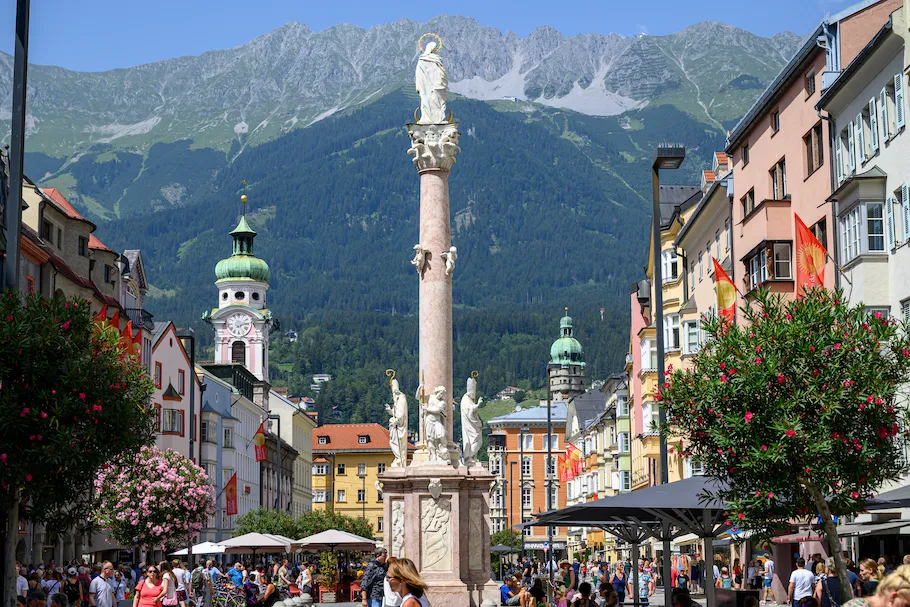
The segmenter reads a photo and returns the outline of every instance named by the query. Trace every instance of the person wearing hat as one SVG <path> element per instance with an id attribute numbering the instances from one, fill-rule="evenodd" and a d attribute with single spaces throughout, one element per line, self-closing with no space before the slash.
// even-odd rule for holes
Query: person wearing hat
<path id="1" fill-rule="evenodd" d="M 76 607 L 80 607 L 84 599 L 83 588 L 78 579 L 78 573 L 76 567 L 70 567 L 67 571 L 67 577 L 63 583 L 62 591 L 67 597 L 69 605 Z"/>

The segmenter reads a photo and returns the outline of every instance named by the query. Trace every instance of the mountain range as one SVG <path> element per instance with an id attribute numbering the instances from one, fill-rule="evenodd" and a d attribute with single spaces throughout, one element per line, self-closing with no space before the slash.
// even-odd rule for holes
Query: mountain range
<path id="1" fill-rule="evenodd" d="M 668 36 L 563 35 L 545 26 L 524 37 L 482 26 L 470 18 L 443 15 L 422 24 L 407 19 L 366 29 L 342 24 L 317 32 L 293 22 L 239 47 L 99 73 L 81 73 L 48 66 L 29 67 L 26 173 L 43 185 L 58 187 L 83 213 L 99 223 L 98 234 L 113 249 L 142 248 L 153 287 L 147 307 L 160 317 L 191 326 L 204 338 L 211 332 L 197 319 L 214 295 L 213 265 L 231 252 L 227 232 L 236 224 L 241 192 L 250 195 L 250 221 L 259 232 L 256 252 L 273 266 L 269 305 L 284 324 L 302 334 L 298 344 L 281 346 L 273 359 L 276 380 L 306 387 L 308 372 L 332 372 L 339 381 L 320 395 L 319 408 L 365 422 L 381 416 L 383 370 L 394 363 L 414 372 L 417 288 L 408 254 L 417 237 L 417 177 L 406 153 L 408 140 L 404 127 L 418 103 L 412 84 L 418 37 L 429 30 L 440 35 L 451 88 L 450 105 L 462 127 L 461 151 L 451 177 L 453 237 L 459 251 L 455 320 L 456 375 L 481 369 L 481 391 L 538 381 L 564 305 L 572 307 L 592 378 L 617 370 L 628 348 L 628 284 L 639 278 L 647 249 L 651 152 L 659 141 L 682 141 L 689 157 L 672 181 L 695 183 L 730 129 L 802 42 L 788 31 L 766 39 L 718 22 L 702 22 Z M 8 138 L 12 59 L 0 53 L 0 135 Z"/>

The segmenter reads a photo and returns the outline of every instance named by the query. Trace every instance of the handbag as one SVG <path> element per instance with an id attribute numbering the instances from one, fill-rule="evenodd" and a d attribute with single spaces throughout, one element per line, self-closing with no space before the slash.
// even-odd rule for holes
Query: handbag
<path id="1" fill-rule="evenodd" d="M 178 604 L 178 600 L 175 596 L 172 598 L 166 596 L 162 598 L 162 604 L 166 607 L 174 607 Z"/>

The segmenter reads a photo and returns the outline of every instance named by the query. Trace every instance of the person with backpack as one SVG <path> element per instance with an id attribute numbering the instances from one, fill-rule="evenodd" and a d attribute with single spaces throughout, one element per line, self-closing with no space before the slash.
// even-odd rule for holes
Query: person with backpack
<path id="1" fill-rule="evenodd" d="M 190 595 L 195 601 L 198 607 L 205 603 L 206 597 L 205 569 L 201 561 L 192 572 L 190 576 Z"/>
<path id="2" fill-rule="evenodd" d="M 826 560 L 825 567 L 826 572 L 816 584 L 814 595 L 820 606 L 821 607 L 839 607 L 842 602 L 842 595 L 840 582 L 836 571 L 834 558 L 830 557 Z"/>

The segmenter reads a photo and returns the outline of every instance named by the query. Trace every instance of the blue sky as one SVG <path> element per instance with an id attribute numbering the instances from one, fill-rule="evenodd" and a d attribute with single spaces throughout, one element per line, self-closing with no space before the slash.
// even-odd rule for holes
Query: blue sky
<path id="1" fill-rule="evenodd" d="M 366 27 L 406 17 L 422 22 L 443 12 L 473 17 L 485 26 L 511 30 L 524 37 L 538 25 L 548 24 L 568 35 L 581 33 L 666 34 L 703 20 L 723 21 L 766 37 L 785 29 L 807 34 L 827 12 L 836 12 L 848 5 L 848 0 L 763 0 L 759 2 L 723 2 L 716 0 L 574 0 L 564 4 L 554 0 L 452 0 L 445 2 L 428 2 L 393 0 L 32 0 L 31 17 L 30 62 L 57 65 L 76 70 L 97 71 L 240 45 L 290 21 L 300 21 L 316 31 L 344 22 Z M 0 0 L 0 50 L 10 53 L 13 49 L 15 0 Z"/>

